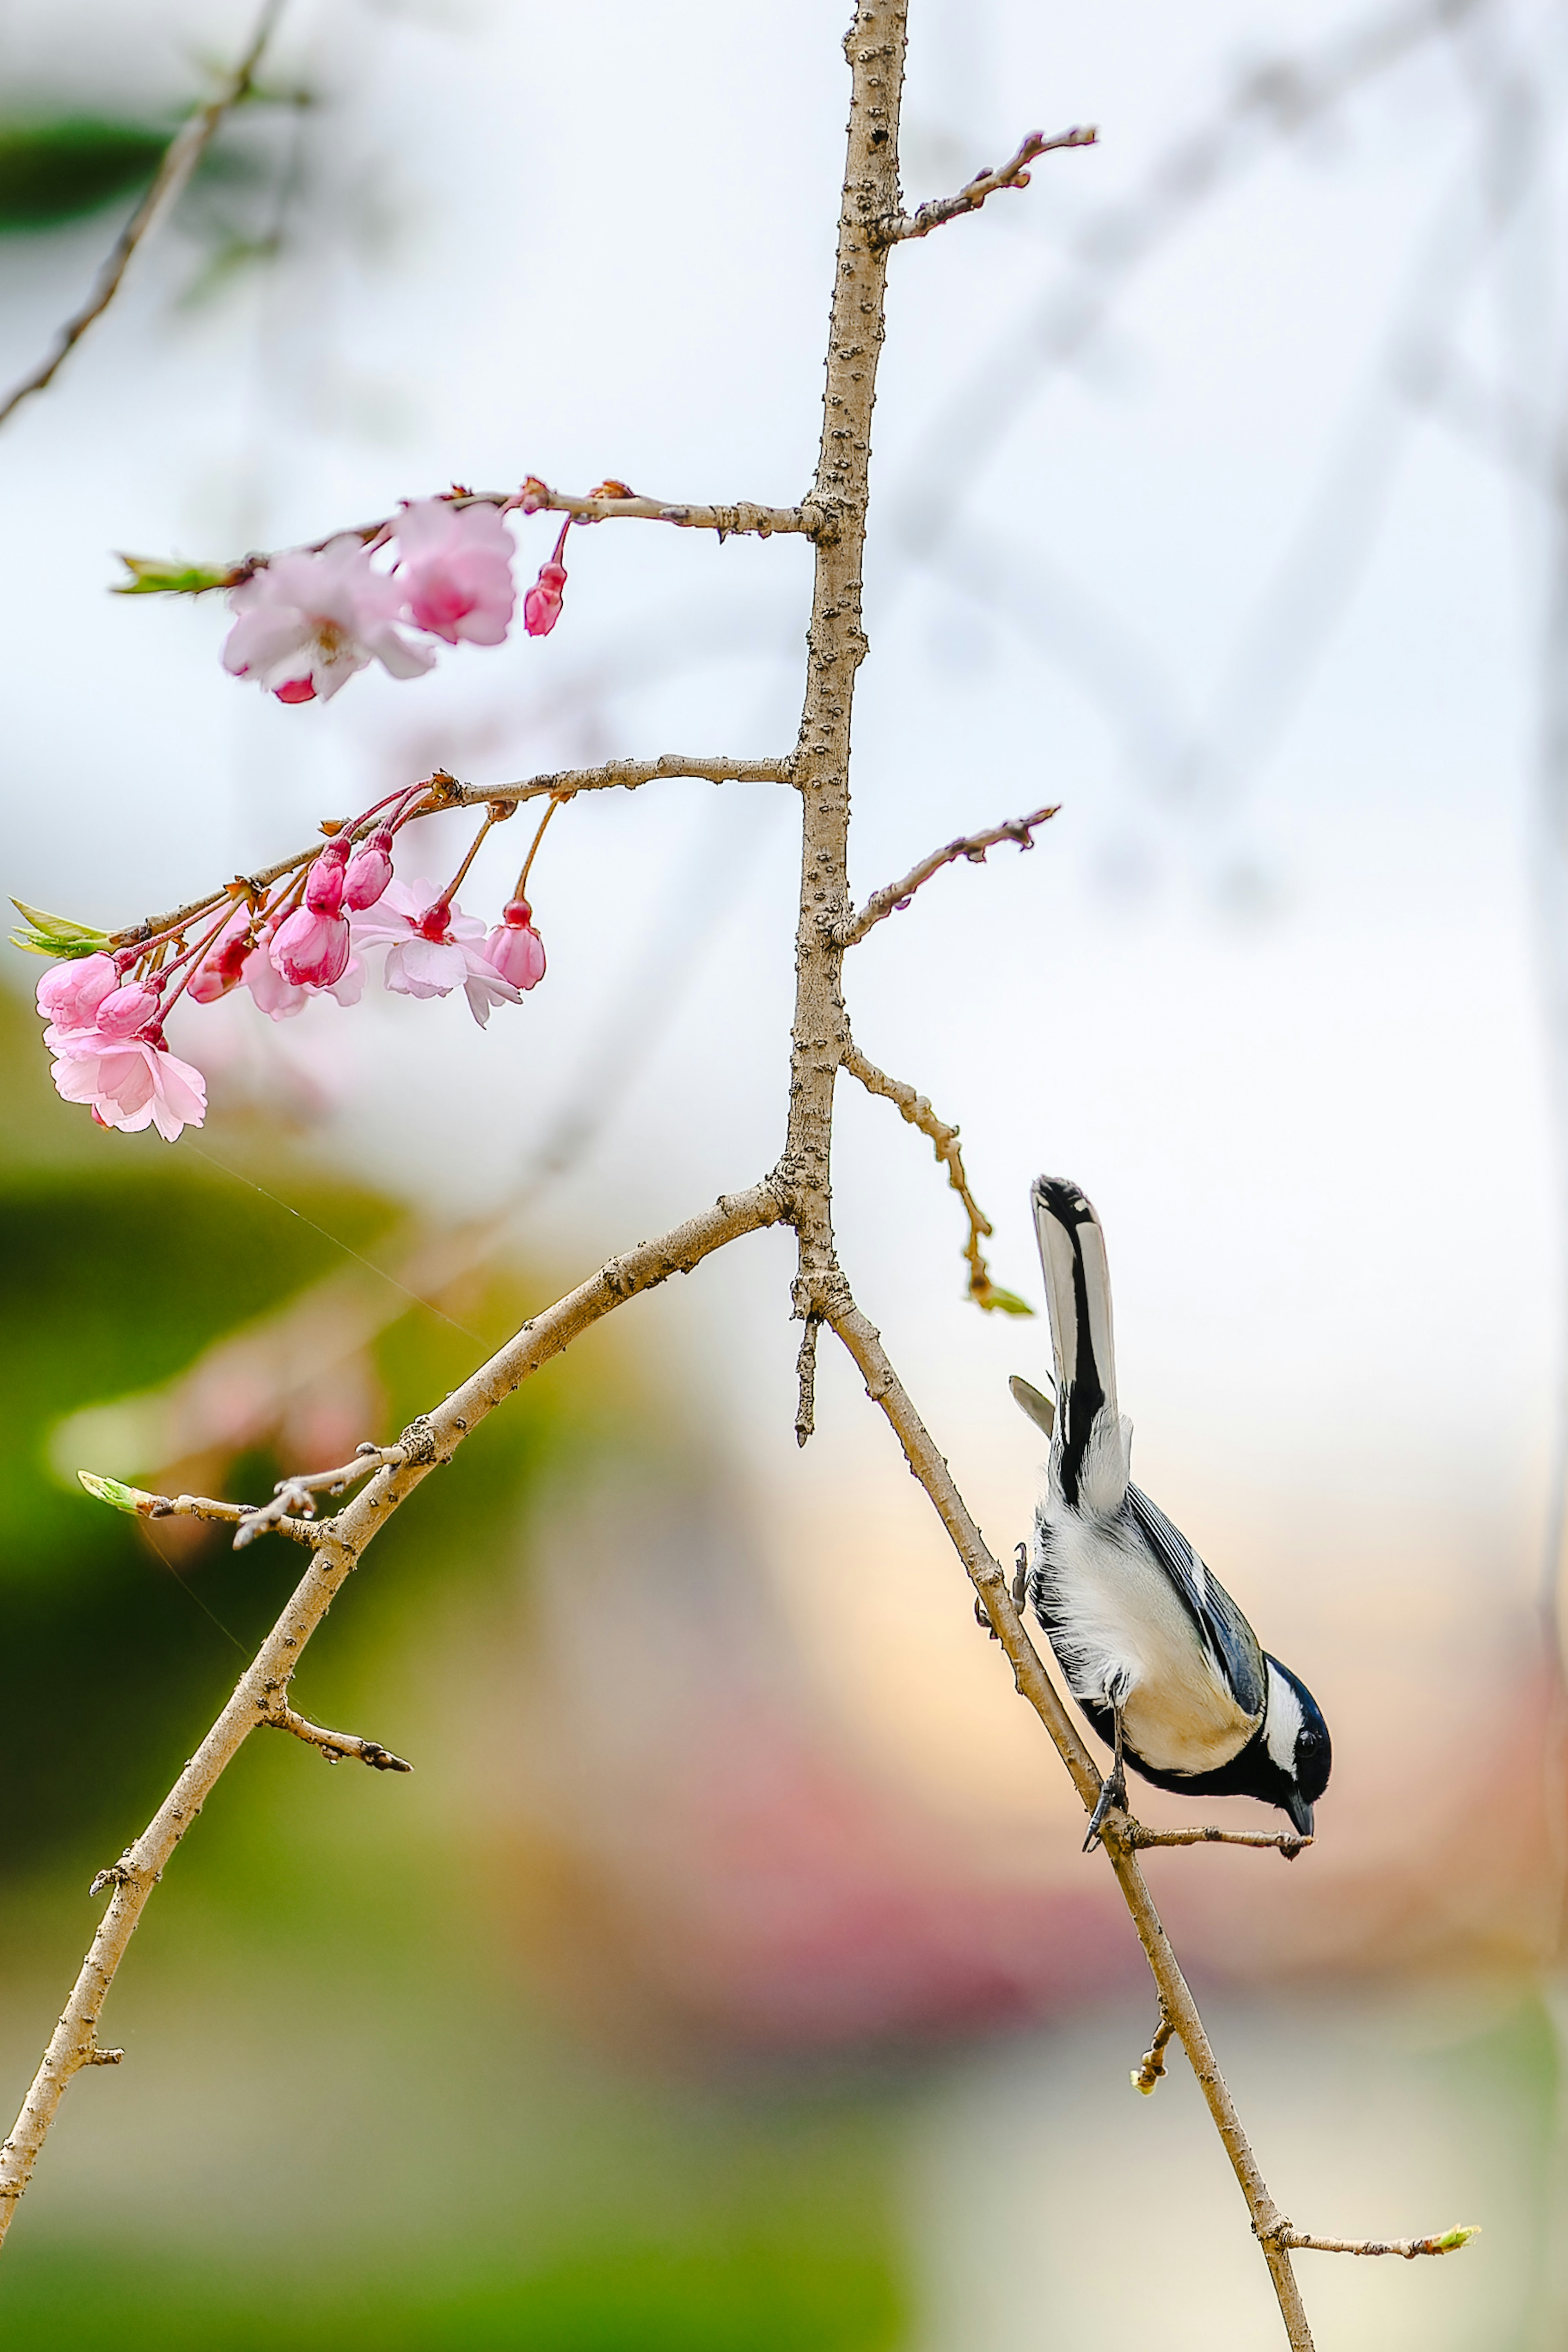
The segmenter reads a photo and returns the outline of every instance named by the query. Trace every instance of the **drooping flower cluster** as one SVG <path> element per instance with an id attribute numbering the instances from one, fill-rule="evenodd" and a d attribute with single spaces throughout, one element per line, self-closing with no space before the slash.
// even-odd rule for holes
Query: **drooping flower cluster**
<path id="1" fill-rule="evenodd" d="M 515 545 L 497 504 L 432 499 L 407 503 L 393 524 L 366 540 L 358 533 L 343 533 L 316 550 L 285 552 L 258 565 L 229 592 L 235 618 L 222 657 L 231 675 L 252 679 L 288 705 L 328 699 L 374 659 L 395 678 L 405 679 L 428 672 L 436 658 L 434 648 L 405 634 L 410 629 L 451 644 L 500 645 L 508 634 L 517 604 L 510 565 Z M 570 519 L 524 603 L 524 626 L 531 636 L 549 635 L 559 616 L 566 577 L 563 558 Z M 374 556 L 395 545 L 392 569 L 378 569 Z M 510 505 L 532 512 L 526 487 Z"/>
<path id="2" fill-rule="evenodd" d="M 75 956 L 46 971 L 37 994 L 61 1097 L 89 1105 L 97 1123 L 134 1132 L 153 1124 L 167 1140 L 205 1118 L 205 1086 L 201 1072 L 169 1051 L 163 1024 L 180 997 L 205 1007 L 241 988 L 274 1021 L 294 1017 L 315 996 L 330 994 L 345 1006 L 358 1003 L 365 982 L 364 953 L 385 945 L 384 984 L 395 993 L 430 999 L 463 988 L 475 1019 L 483 1027 L 496 1003 L 515 1003 L 543 977 L 546 956 L 521 888 L 556 802 L 548 806 L 512 897 L 493 928 L 461 911 L 455 894 L 487 832 L 511 810 L 491 808 L 450 885 L 394 879 L 394 844 L 404 826 L 442 804 L 441 794 L 423 786 L 395 795 L 334 832 L 320 852 L 301 857 L 265 891 L 240 887 L 216 894 L 195 913 L 132 945 L 85 951 L 98 936 L 28 910 L 37 936 L 22 942 L 48 951 L 51 939 Z"/>

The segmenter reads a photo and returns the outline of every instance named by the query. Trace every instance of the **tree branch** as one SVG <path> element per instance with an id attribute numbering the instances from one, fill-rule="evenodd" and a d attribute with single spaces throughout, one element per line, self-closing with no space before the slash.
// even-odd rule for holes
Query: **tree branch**
<path id="1" fill-rule="evenodd" d="M 901 879 L 874 893 L 860 910 L 841 923 L 837 934 L 840 946 L 853 947 L 890 913 L 905 909 L 918 888 L 950 864 L 961 858 L 983 864 L 990 848 L 1008 841 L 1026 851 L 1034 846 L 1033 832 L 1059 813 L 1059 804 L 1051 804 L 1023 817 L 1007 821 L 981 834 L 957 838 L 922 860 Z"/>
<path id="2" fill-rule="evenodd" d="M 1004 189 L 1024 189 L 1031 183 L 1026 165 L 1044 152 L 1098 143 L 1098 131 L 1092 127 L 1079 127 L 1048 137 L 1037 131 L 1026 135 L 1012 158 L 998 171 L 984 170 L 952 196 L 929 201 L 910 215 L 900 212 L 875 224 L 870 235 L 882 246 L 921 237 L 952 219 L 978 210 L 991 194 Z"/>
<path id="3" fill-rule="evenodd" d="M 837 1295 L 827 1318 L 861 1372 L 869 1397 L 879 1406 L 900 1441 L 911 1472 L 925 1488 L 973 1583 L 1013 1669 L 1016 1686 L 1040 1717 L 1073 1780 L 1087 1812 L 1093 1812 L 1101 1780 L 1013 1604 L 1006 1577 L 979 1533 L 942 1458 L 887 1357 L 877 1331 L 859 1309 L 840 1276 Z M 1311 2352 L 1311 2335 L 1281 2231 L 1289 2228 L 1269 2195 L 1192 1996 L 1143 1879 L 1130 1837 L 1128 1817 L 1113 1809 L 1103 1824 L 1102 1841 L 1153 1975 L 1165 2014 L 1182 2041 L 1247 2203 L 1270 2272 L 1291 2352 Z"/>
<path id="4" fill-rule="evenodd" d="M 226 1704 L 142 1834 L 94 1883 L 94 1893 L 110 1885 L 114 1892 L 0 2158 L 0 2242 L 28 2181 L 69 2081 L 85 2065 L 97 2063 L 96 2021 L 153 1887 L 228 1764 L 258 1725 L 279 1724 L 303 1738 L 356 1754 L 365 1746 L 288 1718 L 287 1693 L 300 1655 L 369 1543 L 425 1477 L 449 1460 L 465 1436 L 526 1380 L 605 1315 L 742 1235 L 777 1222 L 784 1212 L 777 1187 L 766 1181 L 740 1194 L 720 1197 L 714 1207 L 658 1238 L 609 1259 L 584 1284 L 533 1318 L 414 1429 L 419 1439 L 405 1459 L 378 1470 L 369 1486 L 339 1515 L 307 1530 L 286 1519 L 278 1523 L 311 1543 L 310 1564 Z M 245 1517 L 238 1506 L 214 1506 L 212 1516 Z"/>
<path id="5" fill-rule="evenodd" d="M 414 1767 L 379 1743 L 353 1735 L 328 1730 L 298 1713 L 280 1698 L 259 1718 L 264 1727 L 280 1729 L 321 1750 L 326 1761 L 336 1764 L 347 1758 L 356 1759 L 374 1769 L 408 1773 Z"/>
<path id="6" fill-rule="evenodd" d="M 134 252 L 181 194 L 226 113 L 247 95 L 285 0 L 264 0 L 248 48 L 211 101 L 189 117 L 167 147 L 150 188 L 121 233 L 100 273 L 89 299 L 58 331 L 54 346 L 32 374 L 16 386 L 0 404 L 0 426 L 26 398 L 47 386 L 72 349 L 114 299 Z"/>
<path id="7" fill-rule="evenodd" d="M 984 1310 L 1027 1314 L 1032 1311 L 1024 1301 L 994 1283 L 980 1244 L 994 1233 L 994 1227 L 979 1207 L 969 1186 L 959 1148 L 959 1128 L 943 1123 L 935 1114 L 929 1100 L 905 1083 L 892 1079 L 869 1062 L 851 1040 L 843 1056 L 842 1066 L 869 1092 L 894 1103 L 905 1119 L 931 1139 L 937 1161 L 946 1167 L 950 1185 L 961 1198 L 969 1223 L 969 1235 L 963 1253 L 969 1267 L 968 1296 Z"/>
<path id="8" fill-rule="evenodd" d="M 1279 1850 L 1288 1860 L 1293 1860 L 1314 1843 L 1312 1836 L 1284 1832 L 1279 1833 L 1227 1832 L 1217 1827 L 1205 1826 L 1163 1831 L 1153 1831 L 1129 1818 L 1128 1841 L 1137 1850 L 1162 1847 L 1174 1847 L 1214 1843 L 1260 1849 Z"/>
<path id="9" fill-rule="evenodd" d="M 719 756 L 667 754 L 651 761 L 612 761 L 593 768 L 554 772 L 517 782 L 489 786 L 461 784 L 444 771 L 437 771 L 427 782 L 434 795 L 428 814 L 444 807 L 473 807 L 493 803 L 519 804 L 546 795 L 566 800 L 582 792 L 615 789 L 634 790 L 652 781 L 693 779 L 720 782 L 792 782 L 792 759 L 740 760 Z M 320 853 L 321 841 L 189 903 L 110 935 L 111 948 L 130 947 L 184 926 L 220 904 L 224 897 L 258 897 L 274 883 L 302 866 Z M 380 820 L 372 816 L 355 828 L 350 838 L 366 836 Z"/>
<path id="10" fill-rule="evenodd" d="M 207 1497 L 182 1495 L 173 1498 L 134 1487 L 121 1481 L 79 1469 L 77 1479 L 89 1496 L 115 1509 L 147 1519 L 185 1517 L 237 1527 L 236 1549 L 247 1539 L 243 1530 L 255 1515 L 249 1507 Z M 310 1543 L 310 1528 L 298 1519 L 281 1516 L 268 1523 L 298 1540 Z"/>
<path id="11" fill-rule="evenodd" d="M 1438 2235 L 1416 2239 L 1402 2239 L 1386 2242 L 1355 2241 L 1314 2236 L 1288 2228 L 1279 2233 L 1283 2243 L 1293 2250 L 1319 2251 L 1363 2256 L 1396 2255 L 1408 2260 L 1428 2255 L 1441 2255 L 1459 2249 L 1480 2232 L 1477 2225 L 1457 2227 Z"/>

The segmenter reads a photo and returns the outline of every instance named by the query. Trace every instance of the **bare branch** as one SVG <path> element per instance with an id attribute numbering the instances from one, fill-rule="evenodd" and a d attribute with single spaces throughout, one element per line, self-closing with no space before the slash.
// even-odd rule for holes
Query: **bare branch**
<path id="1" fill-rule="evenodd" d="M 237 1527 L 236 1547 L 249 1539 L 243 1531 L 252 1515 L 249 1507 L 212 1498 L 182 1495 L 171 1498 L 83 1470 L 77 1471 L 78 1481 L 92 1497 L 130 1515 L 151 1520 L 184 1516 Z M 310 1532 L 300 1521 L 281 1517 L 270 1523 L 297 1540 L 310 1542 Z"/>
<path id="2" fill-rule="evenodd" d="M 379 1743 L 353 1735 L 329 1730 L 302 1717 L 280 1698 L 260 1719 L 265 1727 L 280 1729 L 321 1750 L 325 1760 L 332 1764 L 353 1758 L 379 1771 L 409 1772 L 415 1768 Z"/>
<path id="3" fill-rule="evenodd" d="M 990 1236 L 994 1229 L 979 1207 L 969 1187 L 959 1148 L 959 1129 L 940 1120 L 927 1098 L 905 1083 L 892 1079 L 869 1062 L 851 1041 L 844 1055 L 842 1066 L 870 1093 L 893 1102 L 904 1118 L 931 1139 L 937 1161 L 946 1167 L 949 1182 L 963 1202 L 969 1223 L 969 1235 L 963 1254 L 969 1266 L 968 1296 L 984 1309 L 1026 1314 L 1033 1312 L 1025 1302 L 993 1282 L 981 1246 L 982 1239 Z"/>
<path id="4" fill-rule="evenodd" d="M 870 235 L 883 247 L 923 236 L 950 220 L 978 210 L 991 194 L 1004 189 L 1026 189 L 1031 183 L 1026 165 L 1044 152 L 1097 144 L 1099 131 L 1093 127 L 1079 127 L 1048 137 L 1037 131 L 1027 134 L 1012 158 L 998 171 L 984 170 L 952 196 L 931 201 L 920 206 L 912 215 L 900 213 L 875 225 Z"/>
<path id="5" fill-rule="evenodd" d="M 1098 1801 L 1101 1780 L 1015 1608 L 1005 1572 L 985 1546 L 942 1456 L 888 1359 L 878 1332 L 855 1303 L 841 1275 L 828 1319 L 862 1373 L 868 1396 L 879 1406 L 900 1441 L 911 1472 L 926 1489 L 972 1581 L 1013 1669 L 1016 1686 L 1040 1717 L 1089 1814 Z M 1102 1842 L 1148 1959 L 1163 2007 L 1184 2047 L 1246 2201 L 1268 2263 L 1291 2352 L 1312 2352 L 1312 2337 L 1282 2232 L 1289 2228 L 1270 2197 L 1184 1977 L 1155 1909 L 1129 1837 L 1127 1816 L 1113 1810 L 1103 1822 Z"/>
<path id="6" fill-rule="evenodd" d="M 530 476 L 519 490 L 487 492 L 460 488 L 441 495 L 456 509 L 488 504 L 507 512 L 558 512 L 586 525 L 612 520 L 647 520 L 683 529 L 714 530 L 721 541 L 729 536 L 817 535 L 829 519 L 822 506 L 808 502 L 793 508 L 770 507 L 748 501 L 721 504 L 670 501 L 637 494 L 622 483 L 607 483 L 584 495 L 553 490 L 536 476 Z M 126 587 L 119 593 L 201 593 L 212 589 L 237 587 L 286 552 L 320 553 L 337 538 L 355 537 L 370 548 L 395 534 L 399 518 L 395 513 L 361 525 L 342 527 L 299 550 L 279 549 L 250 553 L 231 567 L 161 565 L 141 558 L 121 557 L 142 583 L 140 590 Z"/>
<path id="7" fill-rule="evenodd" d="M 1440 2234 L 1418 2239 L 1402 2239 L 1385 2242 L 1345 2240 L 1315 2236 L 1286 2228 L 1279 2233 L 1281 2243 L 1293 2250 L 1319 2251 L 1363 2256 L 1396 2255 L 1410 2261 L 1425 2255 L 1440 2255 L 1458 2250 L 1480 2232 L 1478 2225 L 1459 2226 Z"/>
<path id="8" fill-rule="evenodd" d="M 435 771 L 425 787 L 433 794 L 427 814 L 445 807 L 472 807 L 492 803 L 519 804 L 546 795 L 566 801 L 579 793 L 612 789 L 633 790 L 653 781 L 690 779 L 721 782 L 790 782 L 793 779 L 791 759 L 742 760 L 721 756 L 667 754 L 651 761 L 612 761 L 589 769 L 558 772 L 517 782 L 488 786 L 461 784 L 445 771 Z M 218 906 L 225 897 L 258 898 L 272 884 L 301 867 L 321 852 L 321 841 L 183 906 L 110 935 L 112 948 L 129 947 L 178 929 Z M 380 819 L 373 816 L 357 826 L 349 837 L 359 839 L 373 831 Z"/>
<path id="9" fill-rule="evenodd" d="M 1059 803 L 1045 806 L 1026 817 L 1010 820 L 985 832 L 955 839 L 921 862 L 901 879 L 874 893 L 861 909 L 840 925 L 837 937 L 845 949 L 858 944 L 874 927 L 892 912 L 905 909 L 918 888 L 950 864 L 961 858 L 983 864 L 989 849 L 1007 841 L 1025 850 L 1034 847 L 1033 832 L 1059 813 Z"/>
<path id="10" fill-rule="evenodd" d="M 270 1503 L 242 1511 L 232 1548 L 244 1549 L 258 1536 L 287 1524 L 294 1524 L 294 1514 L 306 1522 L 314 1517 L 316 1494 L 342 1495 L 352 1485 L 380 1468 L 399 1465 L 411 1457 L 402 1443 L 384 1448 L 369 1442 L 358 1447 L 354 1460 L 335 1469 L 310 1475 L 294 1474 L 277 1483 Z"/>
<path id="11" fill-rule="evenodd" d="M 724 756 L 667 754 L 651 761 L 612 761 L 595 768 L 537 776 L 517 782 L 494 785 L 465 785 L 452 796 L 454 803 L 475 807 L 493 801 L 520 803 L 546 795 L 566 800 L 580 792 L 611 789 L 635 790 L 648 782 L 664 780 L 700 780 L 713 782 L 792 782 L 794 766 L 790 758 L 741 760 Z"/>
<path id="12" fill-rule="evenodd" d="M 797 1446 L 805 1447 L 815 1431 L 815 1394 L 817 1341 L 821 1318 L 814 1312 L 808 1312 L 805 1318 L 803 1334 L 797 1356 L 797 1407 L 795 1426 Z"/>
<path id="13" fill-rule="evenodd" d="M 766 1181 L 736 1195 L 721 1196 L 714 1207 L 662 1235 L 610 1259 L 588 1280 L 531 1321 L 403 1439 L 405 1459 L 377 1471 L 370 1485 L 335 1517 L 307 1529 L 288 1519 L 278 1522 L 311 1544 L 310 1564 L 226 1706 L 141 1837 L 94 1882 L 94 1893 L 112 1886 L 111 1898 L 0 2158 L 0 2242 L 7 2230 L 72 2075 L 94 2060 L 97 2019 L 146 1902 L 178 1844 L 245 1740 L 258 1726 L 279 1721 L 300 1656 L 369 1543 L 430 1471 L 448 1461 L 467 1434 L 528 1378 L 605 1314 L 745 1234 L 775 1223 L 784 1213 L 778 1188 Z M 202 1515 L 239 1518 L 238 1507 L 216 1505 Z"/>
<path id="14" fill-rule="evenodd" d="M 179 197 L 226 113 L 248 94 L 284 0 L 264 0 L 248 47 L 211 101 L 189 117 L 168 146 L 150 188 L 121 233 L 101 269 L 88 299 L 59 329 L 53 348 L 31 375 L 17 384 L 0 404 L 0 425 L 4 424 L 25 399 L 47 386 L 72 349 L 114 299 L 134 252 Z"/>
<path id="15" fill-rule="evenodd" d="M 1126 1834 L 1130 1844 L 1136 1849 L 1184 1846 L 1204 1843 L 1217 1843 L 1279 1851 L 1287 1860 L 1293 1860 L 1315 1843 L 1311 1836 L 1293 1833 L 1237 1832 L 1207 1826 L 1164 1831 L 1152 1831 L 1129 1818 Z"/>

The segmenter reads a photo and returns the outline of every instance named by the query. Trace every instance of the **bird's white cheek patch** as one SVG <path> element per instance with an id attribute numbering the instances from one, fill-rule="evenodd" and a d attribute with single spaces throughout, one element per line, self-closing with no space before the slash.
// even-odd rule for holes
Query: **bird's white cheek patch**
<path id="1" fill-rule="evenodd" d="M 1270 1759 L 1284 1774 L 1293 1777 L 1297 1744 L 1304 1721 L 1300 1700 L 1293 1685 L 1279 1674 L 1270 1661 L 1268 1666 L 1268 1697 L 1265 1742 Z"/>

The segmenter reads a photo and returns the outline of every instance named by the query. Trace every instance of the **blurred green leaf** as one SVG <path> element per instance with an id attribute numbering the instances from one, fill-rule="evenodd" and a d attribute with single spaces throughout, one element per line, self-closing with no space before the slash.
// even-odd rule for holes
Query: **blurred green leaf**
<path id="1" fill-rule="evenodd" d="M 57 917 L 14 898 L 10 901 L 25 918 L 29 929 L 11 933 L 11 943 L 25 951 L 64 960 L 77 960 L 102 950 L 109 946 L 109 935 L 82 925 L 73 919 Z"/>
<path id="2" fill-rule="evenodd" d="M 148 559 L 118 551 L 118 559 L 132 575 L 129 581 L 116 586 L 110 593 L 125 595 L 150 593 L 175 593 L 196 594 L 231 584 L 234 577 L 231 568 L 180 563 L 177 560 Z"/>
<path id="3" fill-rule="evenodd" d="M 1011 1316 L 1033 1317 L 1035 1310 L 1021 1297 L 999 1286 L 993 1284 L 988 1286 L 984 1293 L 977 1295 L 977 1303 L 987 1312 L 999 1311 Z"/>
<path id="4" fill-rule="evenodd" d="M 170 132 L 135 122 L 75 114 L 0 123 L 0 235 L 30 233 L 92 214 L 114 200 L 142 189 L 151 181 L 169 141 Z"/>

